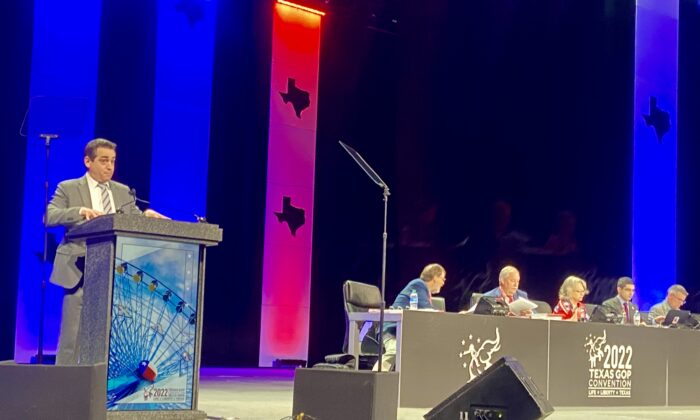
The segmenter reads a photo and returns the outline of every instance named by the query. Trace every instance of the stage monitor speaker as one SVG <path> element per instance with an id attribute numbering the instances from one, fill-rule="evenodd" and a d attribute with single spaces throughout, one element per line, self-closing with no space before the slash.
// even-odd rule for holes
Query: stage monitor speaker
<path id="1" fill-rule="evenodd" d="M 486 296 L 482 296 L 479 300 L 475 308 L 474 313 L 477 314 L 485 315 L 506 316 L 509 312 L 509 308 L 507 304 L 500 299 L 492 297 Z"/>
<path id="2" fill-rule="evenodd" d="M 521 364 L 515 359 L 511 357 L 505 357 L 500 359 L 484 372 L 452 394 L 424 416 L 426 420 L 488 420 L 492 419 L 509 420 L 525 420 L 542 419 L 551 414 L 554 410 L 547 400 L 524 370 Z"/>
<path id="3" fill-rule="evenodd" d="M 378 372 L 355 370 L 336 370 L 308 368 L 300 368 L 295 371 L 293 398 L 293 416 L 318 420 L 393 420 L 397 419 L 399 374 L 395 372 Z"/>
<path id="4" fill-rule="evenodd" d="M 101 364 L 86 366 L 62 366 L 17 364 L 12 361 L 2 361 L 0 365 L 0 412 L 0 418 L 8 419 L 74 420 L 79 419 L 102 420 L 106 419 L 106 364 Z"/>

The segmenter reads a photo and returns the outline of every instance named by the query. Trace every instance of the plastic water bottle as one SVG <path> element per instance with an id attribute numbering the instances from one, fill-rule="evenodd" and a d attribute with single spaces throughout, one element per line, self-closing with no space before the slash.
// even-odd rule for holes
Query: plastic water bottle
<path id="1" fill-rule="evenodd" d="M 409 296 L 409 309 L 412 310 L 417 310 L 418 308 L 418 295 L 415 289 L 412 289 Z"/>
<path id="2" fill-rule="evenodd" d="M 640 311 L 636 311 L 633 317 L 633 321 L 635 326 L 637 326 L 641 325 L 641 314 L 638 312 Z"/>

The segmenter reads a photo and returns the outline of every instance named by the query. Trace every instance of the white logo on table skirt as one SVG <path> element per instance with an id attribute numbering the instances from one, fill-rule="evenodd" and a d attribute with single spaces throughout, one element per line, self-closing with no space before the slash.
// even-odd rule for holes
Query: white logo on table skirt
<path id="1" fill-rule="evenodd" d="M 492 358 L 495 353 L 500 350 L 500 333 L 498 328 L 495 329 L 495 339 L 483 340 L 480 338 L 475 338 L 471 333 L 467 340 L 462 340 L 461 343 L 463 347 L 467 346 L 467 350 L 459 352 L 459 358 L 467 358 L 470 360 L 463 362 L 462 367 L 468 369 L 469 375 L 468 381 L 471 381 L 492 365 Z"/>
<path id="2" fill-rule="evenodd" d="M 633 350 L 631 345 L 611 345 L 607 343 L 607 333 L 604 329 L 602 337 L 589 334 L 585 342 L 584 347 L 588 353 L 589 366 L 588 393 L 588 398 L 631 398 L 632 361 Z"/>

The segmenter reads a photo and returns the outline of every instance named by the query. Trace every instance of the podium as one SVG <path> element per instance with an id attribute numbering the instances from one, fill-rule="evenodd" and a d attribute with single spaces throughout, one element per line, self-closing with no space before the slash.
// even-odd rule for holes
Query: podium
<path id="1" fill-rule="evenodd" d="M 84 299 L 78 340 L 80 365 L 107 364 L 107 418 L 147 418 L 204 419 L 207 414 L 197 409 L 203 310 L 206 247 L 218 244 L 222 239 L 222 230 L 217 225 L 202 223 L 189 223 L 125 214 L 114 214 L 99 217 L 75 227 L 68 234 L 72 240 L 85 240 L 87 248 L 83 287 Z"/>

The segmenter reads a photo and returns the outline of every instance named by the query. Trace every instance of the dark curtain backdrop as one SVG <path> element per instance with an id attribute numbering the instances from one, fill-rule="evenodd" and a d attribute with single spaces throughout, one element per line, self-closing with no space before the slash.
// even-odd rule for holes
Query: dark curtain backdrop
<path id="1" fill-rule="evenodd" d="M 611 293 L 610 280 L 631 270 L 630 191 L 632 164 L 634 1 L 604 0 L 453 0 L 417 1 L 340 0 L 314 3 L 328 11 L 323 24 L 319 110 L 312 290 L 310 362 L 341 349 L 344 327 L 341 286 L 347 278 L 379 285 L 381 262 L 382 194 L 337 144 L 340 139 L 355 147 L 390 185 L 387 303 L 426 264 L 437 260 L 448 268 L 448 281 L 443 291 L 450 309 L 457 309 L 472 291 L 492 286 L 497 265 L 511 261 L 523 268 L 523 285 L 536 297 L 552 302 L 563 273 L 574 270 L 601 284 L 591 299 Z M 224 228 L 224 243 L 208 250 L 203 359 L 205 365 L 254 366 L 258 357 L 267 139 L 272 0 L 219 0 L 212 103 L 208 219 Z M 155 56 L 155 3 L 104 1 L 96 123 L 98 134 L 120 140 L 119 176 L 148 198 Z M 679 153 L 679 280 L 695 291 L 700 285 L 694 278 L 694 239 L 699 229 L 696 214 L 698 118 L 698 31 L 700 20 L 696 1 L 683 0 L 680 34 Z M 32 32 L 32 3 L 16 1 L 0 5 L 0 53 L 4 64 L 0 98 L 1 168 L 7 191 L 8 202 L 22 202 L 25 142 L 16 135 L 28 99 Z M 0 303 L 0 357 L 10 358 L 13 346 L 20 208 L 2 205 L 5 224 L 3 247 L 6 264 Z M 541 253 L 563 209 L 574 215 L 578 251 L 563 258 Z"/>
<path id="2" fill-rule="evenodd" d="M 28 104 L 33 25 L 33 1 L 8 1 L 0 3 L 0 72 L 0 172 L 3 188 L 3 203 L 0 207 L 0 215 L 2 222 L 2 234 L 0 240 L 3 267 L 0 282 L 0 360 L 12 359 L 14 352 L 14 339 L 20 233 L 22 212 L 21 204 L 23 195 L 26 146 L 28 139 L 19 136 L 19 129 Z"/>
<path id="3" fill-rule="evenodd" d="M 700 47 L 700 3 L 694 0 L 681 0 L 679 31 L 678 142 L 678 215 L 677 219 L 678 233 L 678 282 L 685 285 L 691 294 L 687 308 L 700 313 L 700 279 L 697 274 L 698 242 L 700 235 L 700 193 L 700 166 L 698 162 L 700 155 L 700 119 L 698 115 L 700 108 Z"/>
<path id="4" fill-rule="evenodd" d="M 388 305 L 409 279 L 416 278 L 424 265 L 437 260 L 447 266 L 448 280 L 443 292 L 450 309 L 459 309 L 472 292 L 495 286 L 497 268 L 510 261 L 523 269 L 523 286 L 537 298 L 553 302 L 564 274 L 578 272 L 600 284 L 601 294 L 611 293 L 610 280 L 631 270 L 630 190 L 632 167 L 632 119 L 634 56 L 634 1 L 484 1 L 468 2 L 440 0 L 431 2 L 407 1 L 395 10 L 399 23 L 389 31 L 369 27 L 362 13 L 326 17 L 322 53 L 316 197 L 314 266 L 310 360 L 315 361 L 339 349 L 343 338 L 342 281 L 350 279 L 380 284 L 382 194 L 337 146 L 339 138 L 356 147 L 391 186 L 387 294 Z M 563 209 L 575 214 L 578 251 L 565 257 L 544 255 L 542 249 Z M 507 201 L 512 213 L 501 238 L 492 238 L 493 204 Z"/>
<path id="5" fill-rule="evenodd" d="M 208 250 L 204 322 L 203 365 L 220 365 L 257 366 L 258 361 L 265 199 L 270 66 L 271 19 L 272 1 L 245 1 L 227 0 L 218 2 L 218 9 L 212 103 L 212 111 L 207 211 L 208 219 L 224 227 L 224 241 L 218 246 Z"/>
<path id="6" fill-rule="evenodd" d="M 98 71 L 97 103 L 95 121 L 95 137 L 102 137 L 115 141 L 118 145 L 118 163 L 116 169 L 115 178 L 135 189 L 138 198 L 148 197 L 150 188 L 153 105 L 155 91 L 156 35 L 156 1 L 122 0 L 103 0 Z"/>

